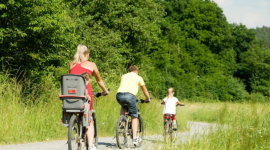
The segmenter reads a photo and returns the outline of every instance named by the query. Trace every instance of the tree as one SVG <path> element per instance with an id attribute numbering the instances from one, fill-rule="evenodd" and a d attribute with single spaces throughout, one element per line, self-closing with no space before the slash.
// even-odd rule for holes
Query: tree
<path id="1" fill-rule="evenodd" d="M 65 6 L 61 0 L 51 1 L 53 2 L 40 0 L 31 1 L 20 0 L 16 1 L 7 0 L 5 4 L 1 4 L 0 11 L 1 15 L 0 28 L 0 50 L 1 62 L 5 67 L 9 67 L 9 70 L 13 73 L 19 69 L 26 72 L 28 76 L 32 75 L 34 77 L 48 71 L 47 69 L 51 66 L 61 66 L 63 61 L 65 60 L 68 55 L 70 45 L 74 45 L 76 42 L 76 38 L 73 38 L 74 36 L 73 30 L 75 26 L 65 9 Z"/>
<path id="2" fill-rule="evenodd" d="M 263 26 L 262 28 L 257 27 L 255 30 L 256 34 L 256 38 L 261 41 L 264 41 L 263 45 L 264 43 L 268 49 L 269 48 L 270 50 L 270 27 Z"/>
<path id="3" fill-rule="evenodd" d="M 258 45 L 253 45 L 248 51 L 244 52 L 241 56 L 241 62 L 240 67 L 241 65 L 241 69 L 240 71 L 247 76 L 244 80 L 248 88 L 246 89 L 250 92 L 255 92 L 253 93 L 259 92 L 265 95 L 269 96 L 270 94 L 269 92 L 270 88 L 270 50 L 265 49 L 261 49 Z"/>
<path id="4" fill-rule="evenodd" d="M 78 25 L 77 31 L 76 32 L 82 36 L 82 43 L 86 43 L 92 50 L 92 58 L 100 65 L 102 70 L 110 69 L 112 67 L 117 67 L 121 68 L 142 61 L 141 57 L 148 48 L 151 43 L 155 41 L 160 30 L 157 24 L 162 18 L 164 13 L 162 7 L 150 0 L 119 0 L 89 1 L 74 1 L 66 0 L 70 8 L 70 15 L 75 18 Z"/>

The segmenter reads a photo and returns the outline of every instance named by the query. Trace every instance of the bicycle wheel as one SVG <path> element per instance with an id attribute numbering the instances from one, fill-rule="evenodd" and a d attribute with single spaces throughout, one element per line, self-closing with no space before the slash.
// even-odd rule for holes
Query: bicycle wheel
<path id="1" fill-rule="evenodd" d="M 71 150 L 79 150 L 81 148 L 80 135 L 80 128 L 81 130 L 80 126 L 81 126 L 79 119 L 76 115 L 72 115 L 72 116 L 69 123 L 68 134 L 68 149 Z"/>
<path id="2" fill-rule="evenodd" d="M 167 143 L 169 141 L 170 137 L 170 130 L 171 118 L 169 118 L 169 120 L 168 118 L 166 122 L 164 122 L 164 132 L 163 130 L 164 142 Z"/>
<path id="3" fill-rule="evenodd" d="M 136 147 L 140 147 L 142 145 L 144 133 L 144 126 L 142 117 L 139 115 L 138 118 L 138 124 L 137 133 L 138 145 L 137 143 Z"/>
<path id="4" fill-rule="evenodd" d="M 86 127 L 83 127 L 82 133 L 83 131 L 84 133 L 83 138 L 85 139 L 84 142 L 85 142 L 85 146 L 86 150 L 88 150 L 89 146 L 88 141 L 88 139 L 86 135 Z M 83 148 L 82 147 L 82 149 L 83 149 Z"/>
<path id="5" fill-rule="evenodd" d="M 172 134 L 171 135 L 172 141 L 176 141 L 175 140 L 177 137 L 177 127 L 175 131 L 175 129 L 172 130 Z M 176 122 L 176 127 L 177 125 L 177 120 Z"/>
<path id="6" fill-rule="evenodd" d="M 94 131 L 94 139 L 93 143 L 97 149 L 98 147 L 98 127 L 96 115 L 95 110 L 94 109 L 92 115 L 93 119 Z"/>
<path id="7" fill-rule="evenodd" d="M 127 121 L 125 116 L 123 115 L 121 115 L 118 120 L 117 122 L 116 129 L 116 138 L 117 144 L 120 149 L 126 148 L 127 144 L 127 136 L 126 127 Z"/>

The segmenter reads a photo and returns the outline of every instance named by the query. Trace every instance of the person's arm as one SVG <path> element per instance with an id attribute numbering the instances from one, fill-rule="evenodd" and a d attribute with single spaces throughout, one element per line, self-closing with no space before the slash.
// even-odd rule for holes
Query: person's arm
<path id="1" fill-rule="evenodd" d="M 183 105 L 185 105 L 179 101 L 177 101 L 178 104 L 182 106 Z"/>
<path id="2" fill-rule="evenodd" d="M 166 97 L 162 100 L 164 101 L 160 104 L 163 104 L 164 105 L 167 100 L 167 97 Z"/>
<path id="3" fill-rule="evenodd" d="M 88 99 L 88 101 L 91 101 L 91 98 L 88 94 L 87 88 L 86 90 L 86 95 Z"/>
<path id="4" fill-rule="evenodd" d="M 146 102 L 150 101 L 150 99 L 149 94 L 145 85 L 141 86 L 141 88 L 146 98 L 145 100 Z"/>
<path id="5" fill-rule="evenodd" d="M 102 95 L 106 95 L 108 92 L 105 86 L 103 81 L 102 80 L 100 76 L 100 74 L 96 65 L 97 64 L 94 64 L 94 68 L 93 73 L 98 84 L 102 90 L 102 92 L 103 90 Z"/>

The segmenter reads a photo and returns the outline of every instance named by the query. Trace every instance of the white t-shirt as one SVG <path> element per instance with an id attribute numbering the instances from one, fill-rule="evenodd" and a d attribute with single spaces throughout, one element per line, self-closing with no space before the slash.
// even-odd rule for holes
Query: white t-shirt
<path id="1" fill-rule="evenodd" d="M 163 109 L 163 114 L 176 114 L 176 104 L 178 100 L 176 97 L 169 98 L 167 101 L 167 97 L 162 100 L 165 102 L 164 111 Z"/>

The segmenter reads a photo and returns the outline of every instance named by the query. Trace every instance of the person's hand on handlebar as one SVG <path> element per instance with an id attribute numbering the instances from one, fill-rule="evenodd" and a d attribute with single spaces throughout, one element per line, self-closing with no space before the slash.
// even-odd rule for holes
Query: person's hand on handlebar
<path id="1" fill-rule="evenodd" d="M 184 103 L 182 103 L 179 101 L 177 101 L 178 105 L 183 106 L 184 106 Z"/>
<path id="2" fill-rule="evenodd" d="M 149 99 L 145 99 L 144 101 L 145 103 L 149 103 L 151 101 Z"/>
<path id="3" fill-rule="evenodd" d="M 110 93 L 106 90 L 107 91 L 104 91 L 100 94 L 103 96 L 109 95 L 107 94 Z"/>
<path id="4" fill-rule="evenodd" d="M 150 103 L 150 102 L 152 98 L 147 99 L 149 98 L 147 98 L 143 101 L 146 103 Z"/>
<path id="5" fill-rule="evenodd" d="M 109 94 L 110 92 L 110 87 L 109 89 L 102 92 L 101 95 L 101 96 L 105 96 Z"/>

